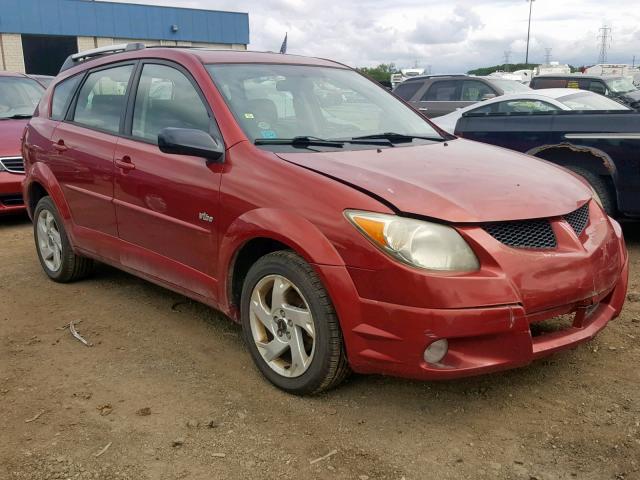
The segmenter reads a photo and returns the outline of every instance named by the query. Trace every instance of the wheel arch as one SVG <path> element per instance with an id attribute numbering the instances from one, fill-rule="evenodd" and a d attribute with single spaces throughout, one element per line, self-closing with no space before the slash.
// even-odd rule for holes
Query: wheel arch
<path id="1" fill-rule="evenodd" d="M 227 230 L 221 240 L 219 261 L 220 297 L 222 310 L 236 320 L 239 319 L 238 304 L 243 282 L 251 266 L 261 257 L 274 251 L 289 249 L 299 254 L 310 264 L 336 265 L 344 266 L 344 261 L 327 237 L 320 231 L 318 227 L 302 216 L 280 209 L 263 208 L 248 212 L 237 218 Z"/>
<path id="2" fill-rule="evenodd" d="M 617 169 L 615 164 L 610 155 L 600 149 L 590 146 L 576 145 L 568 142 L 564 142 L 559 144 L 539 146 L 525 153 L 543 159 L 562 166 L 572 166 L 581 167 L 589 170 L 598 175 L 605 176 L 610 176 L 615 183 L 617 176 Z"/>
<path id="3" fill-rule="evenodd" d="M 61 186 L 48 166 L 38 161 L 30 170 L 23 188 L 23 192 L 29 216 L 32 217 L 34 211 L 38 201 L 46 194 L 51 197 L 56 207 L 64 222 L 68 224 L 71 220 L 71 212 L 63 193 Z"/>

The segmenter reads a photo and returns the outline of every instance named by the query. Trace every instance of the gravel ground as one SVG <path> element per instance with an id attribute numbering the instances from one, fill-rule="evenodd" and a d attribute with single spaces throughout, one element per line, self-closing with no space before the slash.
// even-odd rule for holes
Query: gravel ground
<path id="1" fill-rule="evenodd" d="M 254 479 L 526 479 L 640 479 L 640 348 L 640 224 L 624 226 L 632 261 L 629 300 L 622 315 L 592 342 L 518 370 L 476 378 L 439 383 L 424 383 L 374 376 L 353 376 L 343 387 L 316 398 L 294 398 L 274 389 L 260 377 L 242 343 L 239 327 L 211 309 L 109 267 L 101 266 L 91 279 L 66 286 L 47 281 L 37 261 L 29 224 L 23 217 L 0 220 L 0 433 L 0 479 Z M 85 347 L 64 328 L 72 320 L 94 347 Z"/>

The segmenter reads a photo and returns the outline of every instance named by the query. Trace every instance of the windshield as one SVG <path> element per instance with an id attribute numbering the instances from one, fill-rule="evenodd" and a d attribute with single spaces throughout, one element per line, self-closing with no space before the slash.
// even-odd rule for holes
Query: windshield
<path id="1" fill-rule="evenodd" d="M 399 135 L 441 138 L 434 128 L 421 116 L 386 91 L 352 70 L 336 68 L 277 64 L 214 64 L 206 66 L 214 81 L 241 127 L 252 142 L 265 143 L 265 139 L 292 139 L 298 137 L 328 140 L 347 139 L 390 132 Z M 376 148 L 376 145 L 348 144 L 344 148 Z M 424 141 L 416 138 L 409 143 Z"/>
<path id="2" fill-rule="evenodd" d="M 633 83 L 632 78 L 628 77 L 621 77 L 619 78 L 604 80 L 610 90 L 614 93 L 626 93 L 637 90 Z"/>
<path id="3" fill-rule="evenodd" d="M 0 76 L 0 119 L 7 119 L 17 117 L 27 117 L 32 115 L 44 91 L 43 87 L 33 79 L 22 77 L 6 77 Z"/>
<path id="4" fill-rule="evenodd" d="M 630 110 L 629 108 L 607 97 L 593 93 L 587 92 L 581 92 L 557 98 L 557 100 L 573 110 Z"/>
<path id="5" fill-rule="evenodd" d="M 488 80 L 494 85 L 499 88 L 503 90 L 505 94 L 518 93 L 533 90 L 521 83 L 514 80 L 494 79 L 492 78 Z"/>

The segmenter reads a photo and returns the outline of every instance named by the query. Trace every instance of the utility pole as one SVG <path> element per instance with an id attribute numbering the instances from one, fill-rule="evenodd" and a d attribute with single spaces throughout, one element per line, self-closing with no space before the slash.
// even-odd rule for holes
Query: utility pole
<path id="1" fill-rule="evenodd" d="M 599 34 L 598 38 L 600 41 L 600 50 L 598 64 L 605 64 L 607 61 L 607 51 L 611 44 L 612 39 L 611 32 L 611 27 L 605 25 L 599 29 Z"/>
<path id="2" fill-rule="evenodd" d="M 525 64 L 528 64 L 529 48 L 530 38 L 531 24 L 532 8 L 533 2 L 536 0 L 527 0 L 527 3 L 528 1 L 530 7 L 529 12 L 528 27 L 527 38 L 526 51 Z"/>
<path id="3" fill-rule="evenodd" d="M 509 68 L 511 53 L 513 53 L 509 50 L 506 50 L 505 52 L 504 50 L 504 65 L 505 71 L 509 72 Z"/>
<path id="4" fill-rule="evenodd" d="M 552 48 L 545 48 L 545 64 L 548 65 L 550 64 L 551 60 L 551 56 Z"/>

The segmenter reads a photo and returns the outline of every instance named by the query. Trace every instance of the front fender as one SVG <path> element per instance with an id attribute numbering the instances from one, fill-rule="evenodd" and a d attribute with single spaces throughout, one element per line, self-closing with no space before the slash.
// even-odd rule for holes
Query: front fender
<path id="1" fill-rule="evenodd" d="M 288 210 L 273 208 L 259 208 L 245 213 L 234 220 L 223 234 L 220 241 L 218 278 L 220 288 L 219 295 L 222 311 L 230 312 L 229 298 L 227 294 L 229 285 L 230 275 L 238 251 L 250 240 L 258 238 L 266 238 L 277 241 L 289 247 L 311 264 L 334 266 L 345 266 L 344 261 L 327 237 L 309 220 Z"/>

